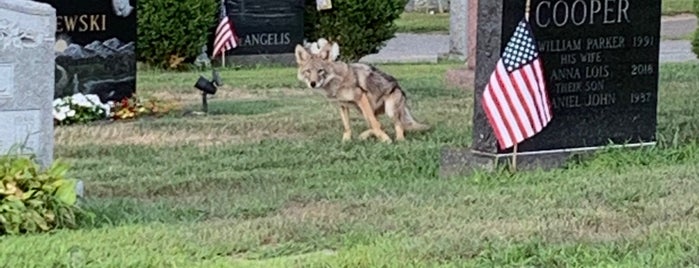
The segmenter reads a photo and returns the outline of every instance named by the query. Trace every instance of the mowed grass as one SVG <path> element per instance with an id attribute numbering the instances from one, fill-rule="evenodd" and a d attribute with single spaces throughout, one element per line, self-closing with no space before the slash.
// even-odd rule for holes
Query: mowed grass
<path id="1" fill-rule="evenodd" d="M 693 0 L 662 0 L 662 9 L 663 15 L 674 15 L 688 13 L 693 13 Z"/>
<path id="2" fill-rule="evenodd" d="M 437 13 L 433 14 L 416 12 L 404 12 L 399 19 L 395 21 L 399 33 L 430 33 L 449 34 L 450 17 L 450 13 Z"/>
<path id="3" fill-rule="evenodd" d="M 432 14 L 421 12 L 404 12 L 399 19 L 395 22 L 398 28 L 398 32 L 403 33 L 429 33 L 448 34 L 450 25 L 450 13 L 438 13 Z M 662 0 L 662 15 L 675 15 L 679 14 L 692 13 L 692 0 Z"/>
<path id="4" fill-rule="evenodd" d="M 398 77 L 408 92 L 415 117 L 434 126 L 433 132 L 407 134 L 407 142 L 388 145 L 371 140 L 340 143 L 342 126 L 336 109 L 318 96 L 310 93 L 295 81 L 295 68 L 223 71 L 224 86 L 211 101 L 212 116 L 198 117 L 179 115 L 104 125 L 60 127 L 56 129 L 56 156 L 73 164 L 70 175 L 85 180 L 89 198 L 84 205 L 97 215 L 93 220 L 84 220 L 80 230 L 62 230 L 49 234 L 0 238 L 0 267 L 411 267 L 570 266 L 671 267 L 699 265 L 699 171 L 698 64 L 668 64 L 662 66 L 658 118 L 659 147 L 629 151 L 610 150 L 585 161 L 552 171 L 478 173 L 468 176 L 446 179 L 437 177 L 440 149 L 444 146 L 468 146 L 471 133 L 472 93 L 444 87 L 443 73 L 457 64 L 380 66 Z M 177 100 L 192 109 L 198 109 L 199 97 L 192 86 L 199 73 L 139 73 L 139 94 Z M 352 111 L 355 136 L 367 125 Z"/>

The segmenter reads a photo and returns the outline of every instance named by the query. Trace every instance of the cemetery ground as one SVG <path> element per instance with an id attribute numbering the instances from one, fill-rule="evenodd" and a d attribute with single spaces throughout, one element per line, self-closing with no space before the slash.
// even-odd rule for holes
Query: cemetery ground
<path id="1" fill-rule="evenodd" d="M 506 170 L 447 179 L 437 177 L 442 146 L 469 146 L 471 138 L 472 91 L 445 87 L 443 80 L 445 71 L 463 63 L 381 66 L 405 85 L 415 117 L 434 126 L 433 131 L 407 134 L 407 142 L 389 144 L 355 139 L 366 126 L 353 110 L 354 141 L 341 144 L 341 123 L 337 109 L 296 82 L 296 69 L 277 67 L 221 71 L 225 84 L 210 101 L 210 116 L 192 116 L 177 111 L 165 116 L 110 123 L 56 127 L 56 157 L 72 164 L 70 176 L 85 180 L 88 197 L 83 206 L 96 215 L 93 219 L 81 219 L 81 229 L 56 231 L 50 234 L 2 237 L 0 259 L 3 267 L 138 267 L 289 267 L 296 263 L 309 267 L 410 267 L 508 265 L 557 266 L 610 265 L 617 267 L 676 267 L 699 263 L 699 157 L 699 113 L 696 91 L 699 86 L 699 63 L 673 63 L 661 65 L 657 147 L 635 150 L 608 150 L 557 170 L 510 173 Z M 176 101 L 186 109 L 199 110 L 200 96 L 192 86 L 201 72 L 174 73 L 143 70 L 139 74 L 138 94 Z M 381 118 L 383 126 L 389 126 L 386 117 Z"/>

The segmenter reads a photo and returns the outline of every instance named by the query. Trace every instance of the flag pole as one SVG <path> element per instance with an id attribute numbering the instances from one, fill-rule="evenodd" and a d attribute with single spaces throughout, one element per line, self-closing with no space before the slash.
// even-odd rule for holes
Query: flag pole
<path id="1" fill-rule="evenodd" d="M 225 69 L 225 51 L 224 49 L 221 53 L 221 68 L 224 69 Z M 223 16 L 228 17 L 228 14 L 225 8 L 225 0 L 221 0 L 221 6 L 223 14 Z"/>
<path id="2" fill-rule="evenodd" d="M 515 143 L 513 149 L 513 153 L 511 167 L 513 172 L 515 172 L 517 169 L 517 155 L 518 145 L 519 144 Z"/>
<path id="3" fill-rule="evenodd" d="M 517 157 L 518 147 L 518 143 L 515 143 L 513 147 L 513 153 L 511 166 L 512 168 L 512 170 L 514 173 L 517 169 Z M 526 0 L 525 8 L 525 12 L 524 17 L 525 15 L 525 20 L 528 21 L 529 17 L 529 15 L 531 0 Z"/>
<path id="4" fill-rule="evenodd" d="M 529 19 L 529 14 L 530 10 L 531 0 L 526 0 L 525 9 L 525 13 L 524 15 L 527 22 Z"/>

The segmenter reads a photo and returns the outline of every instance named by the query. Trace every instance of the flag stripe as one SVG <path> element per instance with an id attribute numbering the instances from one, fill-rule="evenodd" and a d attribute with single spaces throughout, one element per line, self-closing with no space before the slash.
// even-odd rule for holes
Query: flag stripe
<path id="1" fill-rule="evenodd" d="M 491 89 L 490 94 L 493 94 L 493 98 L 499 106 L 497 107 L 500 111 L 500 114 L 504 115 L 505 124 L 508 130 L 511 135 L 510 136 L 518 140 L 524 138 L 519 131 L 515 131 L 518 129 L 517 120 L 515 116 L 515 111 L 511 109 L 502 109 L 502 107 L 507 107 L 510 103 L 505 95 L 505 90 L 503 90 L 499 76 L 496 70 L 496 74 L 492 76 L 491 83 Z"/>
<path id="2" fill-rule="evenodd" d="M 534 79 L 535 80 L 529 79 L 536 77 L 532 66 L 528 66 L 523 68 L 525 75 L 523 76 L 526 80 L 526 82 L 535 102 L 536 110 L 536 114 L 539 119 L 543 126 L 547 120 L 547 118 L 544 113 L 545 113 L 543 103 L 539 93 L 540 87 L 538 82 Z"/>
<path id="3" fill-rule="evenodd" d="M 495 121 L 498 129 L 496 132 L 496 137 L 499 137 L 503 142 L 507 144 L 511 144 L 514 139 L 515 141 L 513 128 L 508 125 L 506 121 L 502 120 L 497 120 L 499 121 Z M 484 93 L 488 95 L 489 103 L 488 110 L 490 114 L 497 115 L 497 117 L 492 116 L 493 119 L 498 118 L 504 118 L 502 106 L 495 97 L 492 90 Z"/>
<path id="4" fill-rule="evenodd" d="M 500 84 L 500 89 L 503 92 L 508 105 L 514 109 L 509 109 L 516 115 L 514 124 L 515 123 L 518 130 L 515 135 L 518 139 L 524 139 L 525 135 L 531 135 L 532 130 L 525 127 L 529 125 L 528 120 L 524 117 L 524 113 L 522 109 L 521 103 L 518 102 L 516 98 L 517 94 L 510 77 L 503 64 L 497 66 L 499 77 L 498 81 Z"/>
<path id="5" fill-rule="evenodd" d="M 216 29 L 216 36 L 214 40 L 214 49 L 212 55 L 214 57 L 219 54 L 238 46 L 238 39 L 235 32 L 232 21 L 228 17 L 225 11 L 225 5 L 223 2 L 221 8 L 222 8 L 221 17 L 220 21 Z"/>
<path id="6" fill-rule="evenodd" d="M 547 91 L 535 40 L 527 21 L 523 19 L 519 24 L 508 43 L 501 57 L 498 61 L 482 96 L 481 103 L 498 142 L 500 149 L 505 149 L 533 136 L 543 130 L 551 120 L 552 116 L 551 105 L 548 99 Z"/>
<path id="7" fill-rule="evenodd" d="M 520 125 L 519 129 L 524 130 L 523 134 L 529 136 L 534 135 L 534 129 L 529 118 L 529 113 L 527 112 L 520 96 L 521 92 L 518 87 L 514 79 L 516 73 L 508 74 L 503 65 L 501 72 L 502 71 L 505 75 L 508 75 L 506 85 L 507 85 L 506 90 L 507 94 L 512 98 L 510 106 L 512 105 L 519 116 Z"/>
<path id="8" fill-rule="evenodd" d="M 494 130 L 497 137 L 501 137 L 506 143 L 511 144 L 512 140 L 510 135 L 507 131 L 502 133 L 501 130 L 506 129 L 502 121 L 494 120 L 497 118 L 501 118 L 500 114 L 497 109 L 485 109 L 485 113 L 487 117 L 490 122 L 496 122 L 497 126 Z M 482 106 L 490 108 L 497 107 L 493 100 L 491 95 L 489 93 L 491 92 L 484 92 L 486 93 L 483 97 L 482 102 Z"/>
<path id="9" fill-rule="evenodd" d="M 551 105 L 549 101 L 548 93 L 544 85 L 544 79 L 541 67 L 541 63 L 538 59 L 533 65 L 534 67 L 534 71 L 536 75 L 536 79 L 539 85 L 538 89 L 539 91 L 538 95 L 543 103 L 541 108 L 543 109 L 543 113 L 546 117 L 546 120 L 549 121 L 551 120 Z"/>
<path id="10" fill-rule="evenodd" d="M 532 71 L 531 66 L 526 66 L 522 69 L 524 73 L 517 73 L 517 77 L 519 86 L 525 89 L 524 91 L 527 97 L 527 106 L 530 111 L 530 116 L 532 120 L 535 124 L 534 126 L 536 132 L 540 131 L 543 127 L 543 123 L 545 120 L 542 115 L 542 111 L 537 107 L 541 107 L 540 98 L 536 98 L 538 89 L 538 83 L 532 83 L 532 79 L 530 79 L 533 75 Z"/>

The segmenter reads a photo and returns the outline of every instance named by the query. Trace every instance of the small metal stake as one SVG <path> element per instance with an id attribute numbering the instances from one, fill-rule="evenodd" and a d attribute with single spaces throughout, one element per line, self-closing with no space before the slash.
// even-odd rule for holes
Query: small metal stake
<path id="1" fill-rule="evenodd" d="M 207 94 L 208 93 L 202 92 L 202 112 L 205 114 L 209 113 L 208 112 Z"/>

